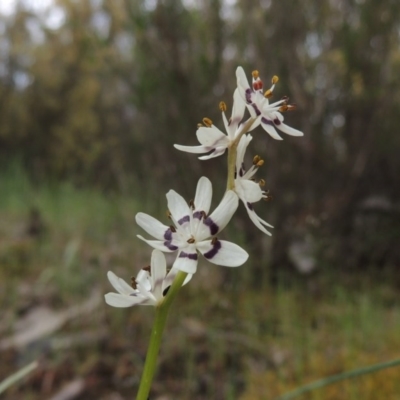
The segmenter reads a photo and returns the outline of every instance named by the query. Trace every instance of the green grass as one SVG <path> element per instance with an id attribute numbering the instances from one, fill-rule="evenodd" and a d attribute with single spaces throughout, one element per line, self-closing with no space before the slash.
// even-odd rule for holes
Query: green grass
<path id="1" fill-rule="evenodd" d="M 228 270 L 203 262 L 191 283 L 182 290 L 168 322 L 157 375 L 153 389 L 155 398 L 164 394 L 169 399 L 230 399 L 253 400 L 272 399 L 299 386 L 328 375 L 400 357 L 400 296 L 389 280 L 374 281 L 365 276 L 355 284 L 323 271 L 309 279 L 285 278 L 272 288 L 265 279 L 260 288 L 252 289 L 253 271 L 250 263 L 242 268 Z M 39 306 L 59 312 L 85 302 L 94 289 L 106 294 L 111 288 L 106 278 L 106 271 L 111 269 L 127 280 L 149 261 L 150 250 L 135 237 L 140 231 L 133 220 L 136 212 L 143 211 L 163 218 L 165 206 L 163 193 L 143 199 L 141 190 L 132 191 L 138 195 L 109 195 L 93 189 L 77 189 L 67 184 L 33 184 L 20 169 L 14 167 L 0 176 L 2 191 L 0 198 L 0 291 L 1 317 L 0 340 L 12 334 L 17 323 Z M 153 310 L 145 307 L 125 310 L 113 309 L 102 303 L 92 313 L 71 319 L 55 332 L 30 344 L 27 348 L 0 350 L 0 380 L 34 359 L 41 358 L 42 364 L 28 380 L 4 393 L 4 400 L 49 398 L 76 377 L 84 377 L 87 387 L 82 399 L 112 399 L 113 393 L 120 393 L 123 399 L 132 399 L 139 379 L 151 326 Z M 394 369 L 317 390 L 299 399 L 397 399 L 400 392 L 399 368 Z M 27 233 L 32 209 L 38 210 L 43 226 L 41 234 L 33 237 Z M 240 243 L 244 240 L 237 234 L 235 240 Z"/>

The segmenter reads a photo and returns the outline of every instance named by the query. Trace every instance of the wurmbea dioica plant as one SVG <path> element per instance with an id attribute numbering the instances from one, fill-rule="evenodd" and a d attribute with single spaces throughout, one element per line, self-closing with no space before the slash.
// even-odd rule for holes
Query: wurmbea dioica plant
<path id="1" fill-rule="evenodd" d="M 253 158 L 253 165 L 246 171 L 244 163 L 245 153 L 253 137 L 248 133 L 260 125 L 274 139 L 282 140 L 275 128 L 291 136 L 302 136 L 303 133 L 284 124 L 282 113 L 295 108 L 289 104 L 287 96 L 270 105 L 269 101 L 278 79 L 275 75 L 272 79 L 272 86 L 263 94 L 263 84 L 257 71 L 253 72 L 252 87 L 248 82 L 243 68 L 238 67 L 236 72 L 237 80 L 237 88 L 234 93 L 231 119 L 228 120 L 225 114 L 227 108 L 224 102 L 219 103 L 226 134 L 217 128 L 209 118 L 204 118 L 197 131 L 198 146 L 173 145 L 179 150 L 191 153 L 204 154 L 200 159 L 205 160 L 223 155 L 227 150 L 228 154 L 227 185 L 225 194 L 216 209 L 210 214 L 212 194 L 212 183 L 207 177 L 201 177 L 198 182 L 194 199 L 188 203 L 172 189 L 167 194 L 168 214 L 171 224 L 166 225 L 150 215 L 140 212 L 136 216 L 136 222 L 144 231 L 154 239 L 139 238 L 154 248 L 149 267 L 142 269 L 130 285 L 113 273 L 108 271 L 108 279 L 118 293 L 109 293 L 105 295 L 106 302 L 113 307 L 129 307 L 135 305 L 153 305 L 156 309 L 155 318 L 144 368 L 136 400 L 147 400 L 156 366 L 156 362 L 169 308 L 181 287 L 188 282 L 197 269 L 199 253 L 213 264 L 230 267 L 238 267 L 245 263 L 248 258 L 247 252 L 239 246 L 229 241 L 220 240 L 216 237 L 230 221 L 238 206 L 239 200 L 243 203 L 252 222 L 265 234 L 272 235 L 266 228 L 272 226 L 258 216 L 254 211 L 253 204 L 263 199 L 267 201 L 270 197 L 267 191 L 262 190 L 265 180 L 255 181 L 254 175 L 264 162 L 258 155 Z M 164 252 L 177 254 L 170 271 L 167 270 Z M 246 108 L 251 116 L 244 120 Z"/>

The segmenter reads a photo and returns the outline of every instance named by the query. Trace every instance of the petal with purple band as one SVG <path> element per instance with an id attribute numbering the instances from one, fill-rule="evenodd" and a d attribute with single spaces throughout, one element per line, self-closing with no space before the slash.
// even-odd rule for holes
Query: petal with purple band
<path id="1" fill-rule="evenodd" d="M 121 294 L 130 295 L 136 291 L 128 284 L 122 279 L 120 278 L 111 271 L 108 271 L 107 276 L 111 284 L 114 288 L 118 292 Z"/>
<path id="2" fill-rule="evenodd" d="M 190 215 L 190 210 L 188 205 L 183 197 L 173 190 L 170 190 L 166 195 L 167 200 L 168 204 L 168 208 L 173 217 L 177 222 L 186 216 Z"/>
<path id="3" fill-rule="evenodd" d="M 193 274 L 196 272 L 197 268 L 198 260 L 198 256 L 196 251 L 195 249 L 195 253 L 189 252 L 184 251 L 180 252 L 173 265 L 173 268 L 175 268 L 181 271 L 185 272 L 189 274 Z"/>
<path id="4" fill-rule="evenodd" d="M 164 252 L 172 252 L 177 250 L 179 246 L 173 241 L 168 241 L 152 240 L 148 240 L 141 236 L 142 235 L 137 235 L 137 237 L 145 242 L 154 248 Z"/>
<path id="5" fill-rule="evenodd" d="M 239 246 L 233 243 L 227 241 L 219 240 L 213 242 L 211 240 L 198 243 L 197 247 L 200 252 L 211 262 L 218 265 L 232 267 L 236 267 L 240 266 L 246 262 L 248 258 L 248 253 Z"/>
<path id="6" fill-rule="evenodd" d="M 277 132 L 272 121 L 267 119 L 263 117 L 261 120 L 261 125 L 266 132 L 273 138 L 277 140 L 283 140 L 283 139 Z"/>
<path id="7" fill-rule="evenodd" d="M 164 233 L 170 228 L 159 221 L 153 217 L 144 213 L 140 212 L 136 214 L 135 219 L 138 225 L 143 229 L 150 235 L 159 240 L 164 240 Z"/>
<path id="8" fill-rule="evenodd" d="M 210 209 L 212 197 L 212 185 L 209 179 L 205 177 L 201 177 L 198 182 L 196 189 L 196 192 L 194 200 L 195 211 L 204 211 L 207 215 Z"/>

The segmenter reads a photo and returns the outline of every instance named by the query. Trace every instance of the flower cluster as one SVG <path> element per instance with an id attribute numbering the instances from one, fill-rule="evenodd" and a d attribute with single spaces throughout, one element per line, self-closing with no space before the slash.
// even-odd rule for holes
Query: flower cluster
<path id="1" fill-rule="evenodd" d="M 187 283 L 197 270 L 199 254 L 213 264 L 230 267 L 236 267 L 245 263 L 248 258 L 247 252 L 234 243 L 218 239 L 218 235 L 230 221 L 238 207 L 239 199 L 243 203 L 251 221 L 265 234 L 272 235 L 267 229 L 273 227 L 255 213 L 253 204 L 270 198 L 269 192 L 262 189 L 266 182 L 262 179 L 257 182 L 254 177 L 258 169 L 265 163 L 258 155 L 253 158 L 253 163 L 246 171 L 245 166 L 245 154 L 252 137 L 249 133 L 260 125 L 273 139 L 282 140 L 276 129 L 291 136 L 302 136 L 303 133 L 284 124 L 283 112 L 295 109 L 294 105 L 289 104 L 287 96 L 273 103 L 269 102 L 278 79 L 275 75 L 272 79 L 272 86 L 263 93 L 263 84 L 257 71 L 253 71 L 251 87 L 241 66 L 236 70 L 237 86 L 233 96 L 232 114 L 229 120 L 225 114 L 227 107 L 224 102 L 219 103 L 226 134 L 217 128 L 209 118 L 204 118 L 196 133 L 200 146 L 173 145 L 176 149 L 190 153 L 203 154 L 199 159 L 206 160 L 220 156 L 228 150 L 228 180 L 227 189 L 219 205 L 210 213 L 212 194 L 212 183 L 207 177 L 201 177 L 198 182 L 194 199 L 188 203 L 172 189 L 167 193 L 168 215 L 170 222 L 166 224 L 147 214 L 140 212 L 136 215 L 136 222 L 152 239 L 147 239 L 138 234 L 138 237 L 153 248 L 150 267 L 142 269 L 130 285 L 110 271 L 107 278 L 118 293 L 108 293 L 105 297 L 107 304 L 116 307 L 127 307 L 139 304 L 156 306 L 160 305 L 179 271 L 187 274 L 183 284 Z M 163 253 L 177 253 L 171 269 L 167 272 L 166 261 Z M 250 116 L 244 119 L 246 108 Z"/>

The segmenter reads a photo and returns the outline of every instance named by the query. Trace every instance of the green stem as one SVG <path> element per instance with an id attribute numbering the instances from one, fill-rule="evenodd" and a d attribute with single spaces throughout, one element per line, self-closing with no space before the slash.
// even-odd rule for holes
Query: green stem
<path id="1" fill-rule="evenodd" d="M 173 283 L 164 299 L 156 308 L 155 318 L 152 330 L 149 344 L 144 367 L 136 400 L 148 400 L 151 387 L 156 368 L 157 360 L 163 334 L 170 306 L 181 288 L 186 277 L 187 273 L 180 271 L 175 278 Z"/>
<path id="2" fill-rule="evenodd" d="M 379 371 L 380 370 L 400 365 L 400 359 L 399 359 L 386 362 L 345 372 L 322 379 L 301 387 L 293 391 L 276 398 L 276 400 L 290 400 L 312 390 L 326 386 L 337 382 L 343 380 L 357 377 L 363 375 Z"/>

